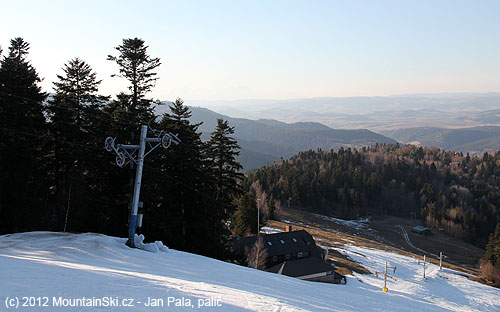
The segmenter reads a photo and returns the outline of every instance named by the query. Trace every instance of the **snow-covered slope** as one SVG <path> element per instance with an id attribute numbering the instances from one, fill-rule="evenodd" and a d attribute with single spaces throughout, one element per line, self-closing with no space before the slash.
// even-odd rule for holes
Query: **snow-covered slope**
<path id="1" fill-rule="evenodd" d="M 426 282 L 421 277 L 421 268 L 415 260 L 392 253 L 350 246 L 341 250 L 373 270 L 382 270 L 385 259 L 397 267 L 396 275 L 388 283 L 389 293 L 382 293 L 383 280 L 372 275 L 358 275 L 348 278 L 346 286 L 309 282 L 246 268 L 200 256 L 173 250 L 155 253 L 129 248 L 124 245 L 125 239 L 96 234 L 71 234 L 44 232 L 32 232 L 0 236 L 0 311 L 15 310 L 9 306 L 19 302 L 19 309 L 29 311 L 206 311 L 420 311 L 500 311 L 500 290 L 473 282 L 448 270 L 440 272 L 431 265 Z M 53 304 L 68 304 L 77 303 L 79 307 L 54 307 Z M 95 307 L 101 300 L 101 305 L 108 303 L 123 305 Z M 148 301 L 161 306 L 146 306 Z M 21 307 L 23 303 L 33 307 Z M 126 307 L 122 304 L 133 304 Z"/>

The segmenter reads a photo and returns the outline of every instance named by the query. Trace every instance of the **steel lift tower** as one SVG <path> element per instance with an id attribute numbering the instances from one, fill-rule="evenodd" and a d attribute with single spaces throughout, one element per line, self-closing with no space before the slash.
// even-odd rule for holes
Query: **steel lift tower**
<path id="1" fill-rule="evenodd" d="M 116 154 L 116 163 L 119 167 L 123 167 L 129 163 L 134 162 L 136 165 L 136 171 L 131 212 L 129 218 L 129 227 L 128 240 L 126 244 L 130 247 L 135 248 L 134 235 L 135 237 L 136 228 L 141 226 L 142 222 L 142 218 L 140 219 L 138 225 L 138 210 L 144 158 L 160 145 L 164 148 L 169 148 L 173 142 L 176 145 L 180 143 L 180 139 L 175 135 L 169 132 L 150 129 L 154 137 L 147 138 L 148 126 L 142 124 L 139 145 L 115 144 L 116 137 L 107 137 L 105 141 L 105 149 L 110 152 L 114 151 Z"/>

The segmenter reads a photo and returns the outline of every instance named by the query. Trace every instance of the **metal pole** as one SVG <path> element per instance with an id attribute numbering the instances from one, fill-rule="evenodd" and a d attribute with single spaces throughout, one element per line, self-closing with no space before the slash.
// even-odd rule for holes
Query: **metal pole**
<path id="1" fill-rule="evenodd" d="M 258 215 L 257 222 L 257 226 L 258 224 L 257 230 L 257 234 L 261 233 L 260 232 L 260 212 L 259 205 L 257 205 L 257 217 Z"/>
<path id="2" fill-rule="evenodd" d="M 139 201 L 141 183 L 144 159 L 146 137 L 147 135 L 147 126 L 143 125 L 141 128 L 141 133 L 139 145 L 136 173 L 132 206 L 132 212 L 129 221 L 129 235 L 127 245 L 131 247 L 136 247 L 135 244 L 134 239 L 137 222 L 138 205 Z"/>
<path id="3" fill-rule="evenodd" d="M 65 218 L 65 222 L 63 232 L 66 232 L 68 217 L 70 205 L 71 195 L 71 189 L 72 187 L 71 183 L 69 189 L 68 194 L 68 198 L 67 209 Z"/>
<path id="4" fill-rule="evenodd" d="M 441 271 L 442 267 L 442 252 L 440 252 L 440 268 L 439 268 Z"/>
<path id="5" fill-rule="evenodd" d="M 424 269 L 423 273 L 423 277 L 425 280 L 425 271 L 426 261 L 426 257 L 424 254 L 424 261 L 423 265 Z"/>
<path id="6" fill-rule="evenodd" d="M 387 271 L 387 260 L 385 263 L 385 267 L 384 282 L 384 289 L 386 289 L 386 285 Z"/>
<path id="7" fill-rule="evenodd" d="M 116 165 L 122 167 L 129 162 L 137 164 L 136 171 L 135 182 L 132 181 L 131 186 L 133 190 L 132 198 L 129 205 L 129 229 L 128 238 L 126 245 L 131 247 L 135 247 L 134 238 L 138 220 L 138 209 L 144 159 L 145 157 L 160 145 L 168 149 L 173 142 L 176 145 L 180 143 L 180 139 L 176 136 L 178 134 L 166 133 L 163 131 L 151 130 L 156 137 L 151 138 L 147 138 L 148 126 L 142 124 L 139 145 L 121 144 L 115 144 L 116 137 L 106 137 L 104 147 L 109 152 L 115 151 L 116 155 Z M 148 142 L 149 150 L 146 154 L 146 142 Z M 154 146 L 150 143 L 156 143 Z M 128 151 L 133 149 L 133 152 Z"/>

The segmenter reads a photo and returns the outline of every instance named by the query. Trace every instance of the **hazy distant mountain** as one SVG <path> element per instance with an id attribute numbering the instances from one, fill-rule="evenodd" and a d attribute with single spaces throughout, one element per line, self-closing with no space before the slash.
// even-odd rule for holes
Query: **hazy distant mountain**
<path id="1" fill-rule="evenodd" d="M 236 136 L 242 147 L 242 158 L 247 169 L 257 167 L 304 150 L 321 148 L 327 150 L 343 146 L 358 147 L 379 142 L 391 143 L 393 138 L 399 142 L 441 147 L 439 148 L 476 153 L 499 150 L 500 130 L 500 93 L 487 93 L 483 94 L 427 94 L 378 97 L 322 98 L 284 100 L 251 100 L 210 102 L 206 101 L 192 101 L 187 104 L 214 107 L 217 112 L 204 108 L 193 108 L 192 122 L 204 122 L 201 128 L 205 140 L 215 128 L 217 117 L 229 120 L 230 124 L 236 127 Z M 168 109 L 164 105 L 159 111 Z"/>
<path id="2" fill-rule="evenodd" d="M 240 160 L 246 170 L 259 167 L 275 161 L 282 157 L 287 158 L 298 152 L 311 149 L 315 150 L 319 148 L 324 150 L 337 149 L 342 146 L 356 148 L 377 143 L 393 143 L 397 141 L 365 129 L 347 130 L 332 129 L 320 123 L 314 122 L 308 122 L 286 123 L 270 119 L 253 120 L 242 118 L 234 118 L 220 114 L 205 108 L 190 107 L 192 113 L 191 122 L 195 123 L 204 122 L 200 127 L 203 139 L 208 139 L 210 132 L 214 131 L 217 118 L 222 118 L 228 121 L 230 125 L 235 127 L 235 137 L 242 148 Z M 159 113 L 168 109 L 166 105 L 158 109 Z"/>
<path id="3" fill-rule="evenodd" d="M 500 93 L 465 93 L 461 94 L 435 94 L 403 95 L 379 97 L 314 98 L 304 99 L 278 100 L 205 101 L 192 101 L 189 105 L 207 107 L 226 115 L 254 119 L 273 119 L 289 123 L 302 121 L 307 122 L 317 122 L 332 128 L 353 129 L 367 129 L 378 132 L 382 130 L 391 130 L 400 128 L 419 127 L 436 127 L 449 128 L 483 126 L 500 126 Z"/>
<path id="4" fill-rule="evenodd" d="M 444 131 L 447 129 L 435 127 L 415 127 L 413 128 L 406 128 L 393 130 L 389 130 L 381 131 L 380 133 L 391 138 L 395 139 L 399 142 L 404 143 L 417 142 L 421 142 L 422 138 L 426 137 L 427 135 L 431 135 L 439 133 L 440 131 Z"/>
<path id="5" fill-rule="evenodd" d="M 477 140 L 471 143 L 469 143 L 455 147 L 456 150 L 469 152 L 474 155 L 479 154 L 485 152 L 496 152 L 500 151 L 500 136 L 494 136 L 496 137 L 491 137 L 483 139 Z"/>
<path id="6" fill-rule="evenodd" d="M 500 150 L 500 127 L 488 126 L 483 127 L 479 127 L 452 129 L 436 128 L 425 128 L 421 127 L 401 129 L 385 131 L 381 131 L 382 134 L 395 139 L 403 143 L 409 143 L 427 146 L 437 146 L 446 150 L 469 152 L 473 154 L 478 154 L 487 151 L 496 151 Z"/>

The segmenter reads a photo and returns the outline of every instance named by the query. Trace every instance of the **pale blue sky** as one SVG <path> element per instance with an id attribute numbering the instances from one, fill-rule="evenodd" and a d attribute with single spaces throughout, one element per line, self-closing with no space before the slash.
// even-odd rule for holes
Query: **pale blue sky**
<path id="1" fill-rule="evenodd" d="M 32 44 L 30 58 L 43 78 L 44 91 L 51 91 L 53 81 L 66 61 L 76 56 L 85 59 L 103 80 L 101 93 L 113 95 L 126 88 L 126 81 L 108 77 L 118 69 L 106 59 L 107 54 L 116 54 L 113 48 L 121 43 L 122 38 L 139 37 L 147 41 L 152 56 L 161 58 L 160 79 L 152 95 L 163 100 L 180 97 L 186 100 L 277 99 L 336 96 L 388 95 L 414 93 L 475 92 L 500 92 L 500 1 L 439 1 L 376 1 L 292 1 L 208 1 L 0 1 L 0 44 L 5 52 L 11 38 L 20 36 Z"/>

